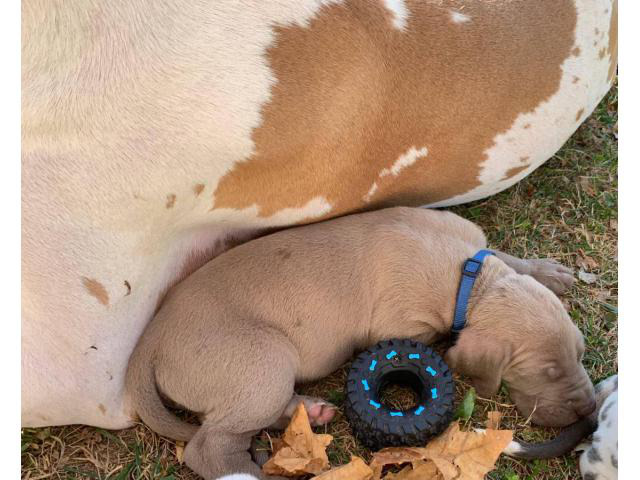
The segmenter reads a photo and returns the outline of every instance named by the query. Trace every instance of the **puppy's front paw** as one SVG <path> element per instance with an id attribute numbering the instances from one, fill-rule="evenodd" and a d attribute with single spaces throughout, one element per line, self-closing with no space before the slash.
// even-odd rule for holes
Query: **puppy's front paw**
<path id="1" fill-rule="evenodd" d="M 527 260 L 531 268 L 531 274 L 536 280 L 544 285 L 558 295 L 563 293 L 569 289 L 573 284 L 575 280 L 573 274 L 573 270 L 561 264 L 553 259 L 531 259 Z"/>

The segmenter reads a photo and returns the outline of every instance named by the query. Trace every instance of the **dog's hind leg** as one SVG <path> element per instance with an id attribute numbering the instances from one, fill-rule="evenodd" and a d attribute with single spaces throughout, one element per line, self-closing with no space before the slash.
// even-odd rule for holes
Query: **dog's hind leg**
<path id="1" fill-rule="evenodd" d="M 557 294 L 563 293 L 571 287 L 574 282 L 573 271 L 569 268 L 552 259 L 521 259 L 499 251 L 495 251 L 497 257 L 510 267 L 520 274 L 529 275 L 548 288 Z"/>
<path id="2" fill-rule="evenodd" d="M 257 464 L 252 461 L 251 456 L 248 450 L 250 445 L 252 433 L 232 434 L 220 431 L 211 425 L 205 422 L 187 445 L 184 454 L 185 463 L 195 472 L 206 480 L 215 480 L 226 475 L 239 474 L 248 474 L 260 479 L 267 479 Z M 281 478 L 269 476 L 269 480 Z"/>

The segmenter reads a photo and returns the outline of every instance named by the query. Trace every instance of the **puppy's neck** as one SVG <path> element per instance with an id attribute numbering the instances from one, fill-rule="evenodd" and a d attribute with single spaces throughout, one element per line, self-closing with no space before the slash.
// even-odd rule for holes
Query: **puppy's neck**
<path id="1" fill-rule="evenodd" d="M 511 274 L 515 274 L 514 270 L 508 266 L 501 260 L 493 256 L 486 258 L 480 274 L 477 278 L 473 288 L 471 296 L 468 303 L 467 312 L 467 320 L 466 327 L 475 324 L 483 320 L 474 315 L 474 310 L 477 305 L 484 297 L 492 292 L 492 287 L 501 279 L 505 276 Z"/>

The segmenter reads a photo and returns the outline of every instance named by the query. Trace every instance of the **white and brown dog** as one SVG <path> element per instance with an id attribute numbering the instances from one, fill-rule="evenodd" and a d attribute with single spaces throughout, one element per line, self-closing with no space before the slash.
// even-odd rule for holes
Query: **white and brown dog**
<path id="1" fill-rule="evenodd" d="M 616 0 L 381 0 L 171 1 L 23 0 L 22 5 L 22 315 L 22 417 L 24 427 L 80 423 L 112 428 L 132 426 L 134 414 L 123 395 L 127 359 L 167 289 L 222 251 L 267 229 L 311 222 L 361 210 L 394 205 L 453 205 L 489 196 L 517 182 L 553 155 L 592 111 L 614 80 L 617 60 Z"/>

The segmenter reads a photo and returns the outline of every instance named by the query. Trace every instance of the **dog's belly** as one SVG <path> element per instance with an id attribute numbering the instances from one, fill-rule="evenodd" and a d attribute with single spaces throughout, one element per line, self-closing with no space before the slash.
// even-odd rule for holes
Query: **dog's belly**
<path id="1" fill-rule="evenodd" d="M 427 137 L 390 129 L 389 134 L 405 141 L 392 150 L 336 127 L 335 118 L 346 118 L 358 132 L 381 132 L 377 118 L 362 116 L 362 106 L 385 112 L 378 89 L 364 94 L 363 103 L 347 104 L 333 94 L 344 92 L 351 81 L 326 86 L 291 54 L 289 67 L 273 49 L 277 24 L 284 44 L 300 32 L 307 47 L 327 37 L 326 26 L 358 15 L 343 15 L 351 2 L 330 10 L 313 1 L 295 2 L 279 11 L 267 2 L 252 7 L 265 9 L 247 16 L 234 5 L 215 2 L 201 11 L 163 11 L 161 7 L 142 14 L 145 31 L 140 31 L 141 4 L 133 1 L 114 9 L 104 3 L 97 17 L 83 2 L 62 4 L 26 2 L 23 11 L 23 273 L 22 386 L 24 426 L 82 423 L 120 429 L 132 421 L 122 401 L 123 379 L 129 355 L 167 287 L 183 274 L 185 261 L 193 268 L 222 249 L 229 235 L 251 235 L 266 227 L 285 226 L 386 204 L 459 203 L 492 194 L 518 181 L 554 153 L 592 110 L 608 88 L 613 51 L 609 39 L 610 0 L 577 0 L 576 53 L 553 67 L 560 70 L 557 88 L 531 111 L 522 112 L 506 127 L 489 136 L 490 149 L 478 148 L 476 160 L 449 162 L 458 150 L 442 150 Z M 439 122 L 460 133 L 479 120 L 448 106 Z M 285 73 L 293 70 L 317 81 L 317 89 L 292 90 L 296 78 Z M 394 116 L 411 111 L 416 124 L 415 97 L 394 103 Z M 385 11 L 368 1 L 371 17 L 386 29 Z M 459 178 L 479 176 L 473 187 L 460 187 Z M 284 123 L 288 113 L 307 112 L 307 117 Z M 276 105 L 281 97 L 292 99 L 298 108 Z M 468 98 L 456 98 L 460 109 L 471 112 Z M 190 262 L 191 253 L 209 251 L 202 258 Z M 547 19 L 553 29 L 564 28 L 553 18 Z M 514 92 L 491 86 L 507 98 Z M 400 36 L 394 48 L 406 51 Z M 456 135 L 447 138 L 448 145 L 456 145 Z M 458 144 L 467 144 L 470 138 L 460 136 Z M 382 50 L 365 52 L 372 59 Z"/>

